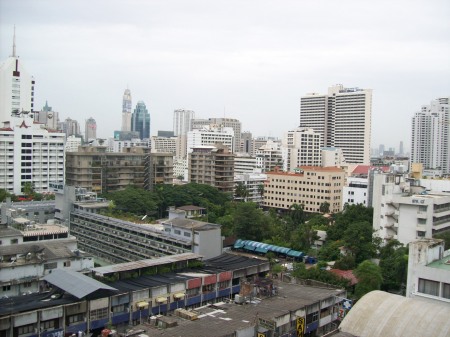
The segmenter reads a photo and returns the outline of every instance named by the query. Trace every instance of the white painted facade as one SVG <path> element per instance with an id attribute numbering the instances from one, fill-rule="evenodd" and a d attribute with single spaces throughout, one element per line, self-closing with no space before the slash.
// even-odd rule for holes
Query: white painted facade
<path id="1" fill-rule="evenodd" d="M 388 174 L 374 174 L 373 179 L 373 205 L 374 209 L 373 222 L 373 227 L 376 234 L 384 240 L 396 239 L 405 245 L 415 240 L 423 238 L 432 238 L 433 235 L 450 229 L 450 193 L 428 193 L 424 192 L 423 188 L 417 185 L 413 185 L 408 181 L 405 180 L 405 175 L 401 174 L 390 173 Z"/>
<path id="2" fill-rule="evenodd" d="M 341 167 L 346 165 L 346 162 L 343 153 L 342 149 L 337 148 L 333 147 L 325 147 L 321 149 L 321 157 L 322 161 L 321 166 L 324 167 Z"/>
<path id="3" fill-rule="evenodd" d="M 163 152 L 167 153 L 169 152 L 174 154 L 175 155 L 176 154 L 178 145 L 179 137 L 168 137 L 152 136 L 151 139 L 151 146 L 152 152 Z"/>
<path id="4" fill-rule="evenodd" d="M 281 147 L 279 142 L 275 142 L 269 139 L 264 145 L 259 148 L 256 152 L 257 168 L 262 170 L 262 172 L 268 172 L 274 170 L 277 166 L 281 168 L 283 167 L 283 157 Z"/>
<path id="5" fill-rule="evenodd" d="M 245 199 L 245 201 L 249 201 L 254 202 L 259 204 L 263 202 L 264 198 L 264 193 L 261 194 L 261 190 L 260 185 L 264 186 L 264 183 L 267 179 L 267 175 L 262 173 L 246 173 L 242 174 L 235 174 L 234 179 L 236 187 L 238 183 L 242 183 L 246 188 L 249 195 Z M 237 198 L 235 195 L 234 200 L 242 200 L 242 198 Z"/>
<path id="6" fill-rule="evenodd" d="M 450 250 L 444 251 L 444 244 L 443 240 L 433 239 L 422 239 L 409 243 L 408 271 L 406 293 L 406 297 L 427 301 L 436 302 L 450 305 Z"/>
<path id="7" fill-rule="evenodd" d="M 372 102 L 372 89 L 346 88 L 341 84 L 330 87 L 327 94 L 320 94 L 314 93 L 306 95 L 301 98 L 300 119 L 300 127 L 311 128 L 322 136 L 322 142 L 321 146 L 333 146 L 342 149 L 345 158 L 348 163 L 370 164 L 371 128 Z"/>
<path id="8" fill-rule="evenodd" d="M 440 192 L 446 192 L 450 193 L 450 179 L 420 179 L 420 185 L 424 187 L 427 191 Z"/>
<path id="9" fill-rule="evenodd" d="M 234 132 L 232 128 L 228 127 L 205 127 L 202 129 L 197 129 L 187 132 L 187 152 L 191 153 L 193 148 L 205 146 L 213 146 L 218 143 L 220 143 L 227 147 L 232 152 L 234 152 Z"/>
<path id="10" fill-rule="evenodd" d="M 133 139 L 129 140 L 120 141 L 113 138 L 109 138 L 107 144 L 107 152 L 123 152 L 124 147 L 125 148 L 138 147 L 143 147 L 147 148 L 150 145 L 148 140 L 142 140 L 138 138 Z"/>
<path id="11" fill-rule="evenodd" d="M 450 97 L 444 97 L 432 101 L 430 105 L 426 106 L 422 106 L 421 111 L 416 113 L 412 119 L 411 163 L 422 163 L 425 169 L 435 169 L 442 170 L 443 175 L 450 173 L 450 133 L 449 124 L 450 116 L 449 103 Z"/>
<path id="12" fill-rule="evenodd" d="M 6 59 L 0 66 L 0 124 L 6 121 L 9 121 L 12 114 L 16 112 L 19 113 L 23 111 L 30 112 L 34 112 L 34 94 L 35 80 L 26 70 L 22 65 L 20 58 L 16 54 L 14 42 L 14 44 L 12 56 Z"/>
<path id="13" fill-rule="evenodd" d="M 178 136 L 185 135 L 190 131 L 192 130 L 191 126 L 191 122 L 195 117 L 195 113 L 193 110 L 181 109 L 176 109 L 175 111 L 174 109 L 173 122 L 173 131 L 175 136 Z"/>
<path id="14" fill-rule="evenodd" d="M 364 178 L 348 177 L 346 184 L 343 188 L 343 195 L 342 199 L 345 208 L 345 204 L 352 205 L 362 204 L 367 207 L 368 205 L 368 178 Z"/>
<path id="15" fill-rule="evenodd" d="M 78 152 L 78 148 L 82 145 L 82 139 L 73 135 L 66 138 L 65 152 Z"/>
<path id="16" fill-rule="evenodd" d="M 31 183 L 34 187 L 35 191 L 40 193 L 49 191 L 49 183 L 64 181 L 65 134 L 57 132 L 50 132 L 41 125 L 33 123 L 33 117 L 23 113 L 22 117 L 11 117 L 11 122 L 6 124 L 4 128 L 0 128 L 0 189 L 4 189 L 9 192 L 18 195 L 22 195 L 22 185 L 26 183 Z"/>
<path id="17" fill-rule="evenodd" d="M 237 154 L 236 155 L 234 159 L 234 169 L 235 175 L 249 173 L 253 173 L 257 171 L 262 171 L 259 169 L 257 169 L 257 161 L 256 157 L 253 157 L 249 155 Z"/>
<path id="18" fill-rule="evenodd" d="M 287 132 L 284 136 L 282 142 L 283 164 L 283 170 L 287 172 L 292 171 L 300 166 L 321 166 L 321 147 L 322 141 L 321 139 L 322 135 L 316 132 L 311 128 L 297 128 Z"/>
<path id="19" fill-rule="evenodd" d="M 131 124 L 132 104 L 132 100 L 131 91 L 127 88 L 124 92 L 123 96 L 122 105 L 122 122 L 121 131 L 131 131 Z"/>
<path id="20" fill-rule="evenodd" d="M 188 181 L 188 161 L 187 157 L 183 158 L 174 157 L 173 167 L 174 177 L 175 178 L 179 177 L 183 177 L 182 181 Z"/>

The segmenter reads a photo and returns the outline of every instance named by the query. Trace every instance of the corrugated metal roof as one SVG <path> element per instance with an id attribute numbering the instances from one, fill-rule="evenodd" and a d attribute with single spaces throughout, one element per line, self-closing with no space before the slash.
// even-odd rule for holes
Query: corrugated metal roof
<path id="1" fill-rule="evenodd" d="M 181 254 L 171 255 L 162 257 L 155 259 L 148 259 L 136 261 L 117 264 L 108 266 L 100 267 L 92 269 L 95 274 L 102 275 L 118 272 L 128 271 L 143 268 L 161 265 L 170 263 L 177 262 L 185 261 L 202 258 L 203 256 L 198 254 L 192 253 L 183 253 Z"/>
<path id="2" fill-rule="evenodd" d="M 63 290 L 80 299 L 85 297 L 90 294 L 98 290 L 105 290 L 116 291 L 118 290 L 91 278 L 84 275 L 80 273 L 68 270 L 54 269 L 51 274 L 46 275 L 43 279 L 48 282 Z"/>

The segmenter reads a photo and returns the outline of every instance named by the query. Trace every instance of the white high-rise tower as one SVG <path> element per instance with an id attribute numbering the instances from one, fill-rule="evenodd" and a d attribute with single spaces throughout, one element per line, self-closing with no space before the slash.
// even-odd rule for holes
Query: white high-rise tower
<path id="1" fill-rule="evenodd" d="M 442 174 L 446 174 L 450 173 L 450 117 L 449 106 L 450 96 L 432 101 L 430 105 L 422 107 L 421 111 L 416 113 L 412 119 L 411 163 L 422 163 L 425 169 L 438 169 L 442 170 Z"/>
<path id="2" fill-rule="evenodd" d="M 328 94 L 309 94 L 301 98 L 300 123 L 300 127 L 311 128 L 316 132 L 322 135 L 322 145 L 328 147 L 334 147 L 342 149 L 346 162 L 349 163 L 370 164 L 371 128 L 372 100 L 372 89 L 346 88 L 342 85 L 336 85 L 329 88 Z"/>
<path id="3" fill-rule="evenodd" d="M 0 127 L 2 127 L 2 123 L 10 120 L 11 115 L 15 116 L 22 112 L 33 112 L 34 108 L 34 88 L 35 82 L 33 77 L 29 75 L 22 65 L 16 53 L 15 34 L 15 27 L 14 29 L 12 52 L 11 56 L 4 61 L 0 66 Z"/>
<path id="4" fill-rule="evenodd" d="M 132 104 L 132 99 L 130 90 L 127 88 L 124 93 L 123 97 L 122 112 L 122 126 L 121 130 L 124 131 L 131 131 L 131 124 Z"/>

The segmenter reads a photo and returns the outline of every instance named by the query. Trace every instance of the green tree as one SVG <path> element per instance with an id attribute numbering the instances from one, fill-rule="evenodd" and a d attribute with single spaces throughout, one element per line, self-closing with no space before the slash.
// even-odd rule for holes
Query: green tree
<path id="1" fill-rule="evenodd" d="M 401 243 L 396 240 L 390 240 L 387 244 L 380 248 L 380 265 L 383 281 L 381 289 L 385 291 L 399 291 L 403 289 L 406 284 L 407 273 L 408 257 L 407 255 L 408 251 Z"/>
<path id="2" fill-rule="evenodd" d="M 0 202 L 4 202 L 6 199 L 7 198 L 13 196 L 10 193 L 3 189 L 0 189 Z"/>
<path id="3" fill-rule="evenodd" d="M 340 259 L 335 262 L 334 267 L 335 269 L 348 270 L 352 270 L 356 267 L 355 258 L 353 255 L 344 255 L 346 256 L 341 256 Z"/>
<path id="4" fill-rule="evenodd" d="M 367 222 L 353 222 L 348 225 L 346 229 L 342 238 L 345 244 L 346 248 L 350 249 L 355 258 L 355 262 L 358 263 L 376 256 L 378 247 L 373 239 L 373 231 L 371 223 Z"/>
<path id="5" fill-rule="evenodd" d="M 302 205 L 297 204 L 293 203 L 289 209 L 289 215 L 291 219 L 295 224 L 299 224 L 304 222 L 305 218 L 304 210 L 304 206 Z"/>
<path id="6" fill-rule="evenodd" d="M 264 195 L 264 184 L 259 184 L 257 188 L 258 188 L 258 192 L 262 198 Z"/>
<path id="7" fill-rule="evenodd" d="M 321 203 L 319 207 L 319 211 L 322 213 L 329 213 L 330 209 L 330 205 L 326 200 L 325 202 Z"/>
<path id="8" fill-rule="evenodd" d="M 434 238 L 440 239 L 444 240 L 445 244 L 445 250 L 446 250 L 450 249 L 450 231 L 448 231 L 434 235 Z"/>
<path id="9" fill-rule="evenodd" d="M 364 222 L 373 223 L 373 208 L 368 208 L 360 204 L 357 205 L 347 205 L 342 212 L 337 213 L 333 215 L 333 224 L 327 232 L 327 240 L 335 241 L 342 239 L 343 235 L 347 228 L 351 223 L 358 222 Z"/>
<path id="10" fill-rule="evenodd" d="M 246 202 L 250 194 L 246 185 L 242 182 L 238 182 L 235 189 L 235 198 L 238 200 Z"/>
<path id="11" fill-rule="evenodd" d="M 382 277 L 381 268 L 374 263 L 368 260 L 366 260 L 359 264 L 357 268 L 354 272 L 355 276 L 358 278 L 358 282 L 355 288 L 355 295 L 357 299 L 361 298 L 363 296 L 367 293 L 374 290 L 379 290 L 383 281 Z"/>
<path id="12" fill-rule="evenodd" d="M 245 202 L 243 203 L 238 203 L 236 206 L 236 210 L 234 216 L 234 223 L 235 233 L 238 238 L 257 241 L 262 241 L 266 235 L 267 236 L 270 237 L 269 230 L 265 216 L 261 209 L 259 209 L 255 203 L 249 202 Z"/>
<path id="13" fill-rule="evenodd" d="M 336 241 L 328 241 L 325 245 L 321 247 L 319 251 L 318 256 L 320 260 L 329 261 L 335 261 L 341 258 L 340 247 L 344 246 L 344 242 L 340 240 Z"/>

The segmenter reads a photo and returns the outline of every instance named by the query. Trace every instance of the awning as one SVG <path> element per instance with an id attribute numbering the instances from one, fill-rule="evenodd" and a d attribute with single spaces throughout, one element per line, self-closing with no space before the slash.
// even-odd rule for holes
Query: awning
<path id="1" fill-rule="evenodd" d="M 234 247 L 235 249 L 239 249 L 244 247 L 244 244 L 241 242 L 235 242 Z"/>
<path id="2" fill-rule="evenodd" d="M 303 252 L 298 251 L 294 250 L 290 250 L 287 254 L 288 256 L 298 258 L 303 256 L 304 255 Z"/>
<path id="3" fill-rule="evenodd" d="M 167 298 L 165 297 L 157 297 L 156 300 L 156 302 L 160 303 L 168 301 L 167 300 Z"/>
<path id="4" fill-rule="evenodd" d="M 183 293 L 176 293 L 172 296 L 175 298 L 184 298 L 185 296 L 185 294 Z"/>
<path id="5" fill-rule="evenodd" d="M 145 308 L 149 306 L 149 303 L 145 301 L 139 301 L 141 302 L 137 302 L 136 305 L 139 308 Z"/>
<path id="6" fill-rule="evenodd" d="M 250 251 L 254 251 L 255 249 L 255 247 L 249 245 L 245 245 L 244 248 L 245 249 Z"/>
<path id="7" fill-rule="evenodd" d="M 268 249 L 260 247 L 257 247 L 255 250 L 255 252 L 261 253 L 265 253 L 264 254 L 268 252 Z"/>

